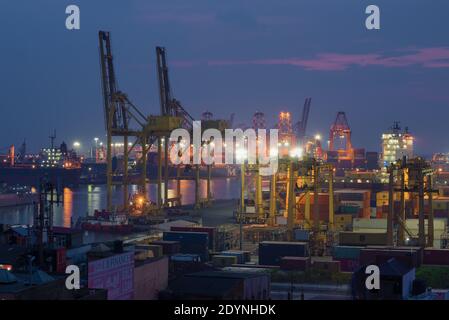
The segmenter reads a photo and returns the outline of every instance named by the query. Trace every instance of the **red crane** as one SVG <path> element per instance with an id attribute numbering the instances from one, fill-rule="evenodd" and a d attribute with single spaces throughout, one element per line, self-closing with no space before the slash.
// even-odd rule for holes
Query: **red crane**
<path id="1" fill-rule="evenodd" d="M 329 151 L 338 151 L 339 155 L 339 159 L 353 159 L 353 149 L 351 139 L 351 130 L 348 123 L 345 112 L 338 112 L 335 120 L 333 124 L 330 129 L 329 142 Z M 337 137 L 339 140 L 337 143 Z"/>

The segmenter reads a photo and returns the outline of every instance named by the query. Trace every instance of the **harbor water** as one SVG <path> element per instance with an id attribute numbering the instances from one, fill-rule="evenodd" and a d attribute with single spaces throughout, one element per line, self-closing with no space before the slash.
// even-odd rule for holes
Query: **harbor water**
<path id="1" fill-rule="evenodd" d="M 81 185 L 75 188 L 64 188 L 62 200 L 60 204 L 54 206 L 54 225 L 59 226 L 70 227 L 71 223 L 75 224 L 78 218 L 93 214 L 94 210 L 101 210 L 106 208 L 106 185 Z M 20 206 L 0 208 L 0 223 L 5 224 L 18 224 L 31 225 L 33 222 L 33 205 Z M 211 180 L 211 191 L 214 199 L 234 199 L 239 197 L 239 192 L 240 184 L 238 179 L 234 178 L 217 178 Z M 194 203 L 195 197 L 195 180 L 181 180 L 181 200 L 182 204 L 190 204 Z M 114 187 L 113 192 L 113 204 L 123 204 L 123 192 L 120 187 Z M 157 184 L 150 183 L 147 187 L 149 198 L 156 203 L 157 195 Z M 177 180 L 170 180 L 168 196 L 170 198 L 176 196 L 176 192 Z M 200 180 L 200 198 L 206 198 L 206 180 Z M 137 192 L 137 185 L 131 185 L 129 188 L 129 194 L 133 194 Z"/>

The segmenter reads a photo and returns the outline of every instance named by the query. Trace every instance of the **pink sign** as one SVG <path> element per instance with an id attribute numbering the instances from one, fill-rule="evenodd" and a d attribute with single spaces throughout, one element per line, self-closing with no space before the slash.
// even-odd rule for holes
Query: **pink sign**
<path id="1" fill-rule="evenodd" d="M 92 289 L 96 289 L 100 288 L 108 290 L 108 300 L 128 300 L 133 298 L 134 258 L 134 252 L 128 252 L 101 259 L 88 262 L 88 287 Z"/>

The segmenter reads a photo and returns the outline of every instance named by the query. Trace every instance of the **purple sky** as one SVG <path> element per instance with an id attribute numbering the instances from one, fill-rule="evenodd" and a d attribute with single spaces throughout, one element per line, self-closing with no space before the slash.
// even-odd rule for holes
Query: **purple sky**
<path id="1" fill-rule="evenodd" d="M 211 110 L 216 117 L 228 118 L 234 111 L 237 123 L 250 123 L 255 110 L 264 111 L 268 125 L 274 125 L 279 110 L 290 110 L 298 121 L 304 98 L 313 97 L 308 130 L 309 134 L 321 133 L 325 138 L 338 111 L 345 111 L 352 129 L 354 146 L 380 151 L 380 134 L 396 120 L 415 134 L 418 153 L 449 152 L 449 26 L 447 22 L 449 4 L 447 0 L 370 1 L 358 0 L 227 0 L 113 1 L 101 0 L 65 1 L 57 0 L 23 1 L 5 1 L 0 12 L 0 101 L 2 113 L 0 129 L 0 154 L 11 144 L 20 144 L 26 137 L 30 150 L 35 151 L 49 141 L 48 137 L 53 128 L 57 129 L 58 142 L 81 140 L 86 147 L 95 136 L 104 138 L 104 130 L 97 37 L 99 29 L 111 31 L 116 68 L 120 88 L 147 114 L 159 111 L 155 64 L 155 45 L 165 46 L 168 52 L 170 75 L 174 95 L 197 118 L 205 110 Z M 367 31 L 364 25 L 365 7 L 374 3 L 381 8 L 381 31 Z M 81 31 L 65 30 L 65 6 L 76 3 L 81 8 Z"/>

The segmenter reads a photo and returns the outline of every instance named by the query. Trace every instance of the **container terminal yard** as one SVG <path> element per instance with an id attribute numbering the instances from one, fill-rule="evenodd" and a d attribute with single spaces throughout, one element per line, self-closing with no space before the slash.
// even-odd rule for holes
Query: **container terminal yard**
<path id="1" fill-rule="evenodd" d="M 320 116 L 325 112 L 314 105 L 315 97 L 298 95 L 299 107 L 286 107 L 276 115 L 275 124 L 271 125 L 265 112 L 255 110 L 249 124 L 241 125 L 238 112 L 219 117 L 206 108 L 197 119 L 173 92 L 182 82 L 171 83 L 171 78 L 176 71 L 167 55 L 171 47 L 156 46 L 147 59 L 157 75 L 159 110 L 150 114 L 137 105 L 125 87 L 118 87 L 124 47 L 116 45 L 113 31 L 101 30 L 94 33 L 100 62 L 97 71 L 101 89 L 103 119 L 96 119 L 102 126 L 102 138 L 92 138 L 90 144 L 80 140 L 70 143 L 50 128 L 49 143 L 35 153 L 28 151 L 27 142 L 0 148 L 0 300 L 449 300 L 449 153 L 443 152 L 424 157 L 415 143 L 422 138 L 406 125 L 413 113 L 403 113 L 401 120 L 383 116 L 388 124 L 376 138 L 378 147 L 370 151 L 357 143 L 359 131 L 351 130 L 352 113 L 343 108 L 332 114 L 333 121 L 327 124 L 328 134 L 317 134 L 310 129 L 309 119 Z M 371 265 L 379 269 L 379 288 L 368 288 L 366 270 Z M 79 271 L 78 288 L 69 289 L 67 279 L 70 267 Z M 173 140 L 173 132 L 180 129 L 193 137 L 192 141 L 179 134 Z M 218 136 L 231 133 L 235 135 L 224 143 Z M 206 162 L 205 155 L 214 157 L 215 162 Z M 261 153 L 272 162 L 261 161 Z M 259 157 L 253 162 L 252 151 Z M 185 161 L 175 163 L 177 156 Z M 226 161 L 229 152 L 233 161 Z"/>

